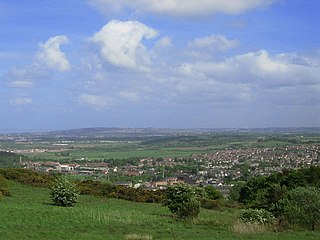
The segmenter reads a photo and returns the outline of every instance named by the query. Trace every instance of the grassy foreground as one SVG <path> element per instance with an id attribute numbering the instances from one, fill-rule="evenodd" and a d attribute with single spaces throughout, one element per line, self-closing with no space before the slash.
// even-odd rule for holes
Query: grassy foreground
<path id="1" fill-rule="evenodd" d="M 135 203 L 121 200 L 101 198 L 97 198 L 92 196 L 80 196 L 79 202 L 75 207 L 67 208 L 59 207 L 52 205 L 49 196 L 49 189 L 37 188 L 10 182 L 9 187 L 13 196 L 0 199 L 0 239 L 104 239 L 215 239 L 320 239 L 320 232 L 310 232 L 306 231 L 296 232 L 269 233 L 255 234 L 237 234 L 232 231 L 232 227 L 236 220 L 237 216 L 237 211 L 233 210 L 221 212 L 206 210 L 202 210 L 199 218 L 193 223 L 186 223 L 173 217 L 167 209 L 158 204 Z"/>

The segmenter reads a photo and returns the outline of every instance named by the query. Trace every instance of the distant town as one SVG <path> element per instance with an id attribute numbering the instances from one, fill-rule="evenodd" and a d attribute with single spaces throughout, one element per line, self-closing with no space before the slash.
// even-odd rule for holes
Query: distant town
<path id="1" fill-rule="evenodd" d="M 283 143 L 278 146 L 269 147 L 238 145 L 231 143 L 227 147 L 205 151 L 184 156 L 164 157 L 132 157 L 128 160 L 106 159 L 91 159 L 84 155 L 77 158 L 73 157 L 71 150 L 77 147 L 75 141 L 69 139 L 64 135 L 65 139 L 51 142 L 47 142 L 34 136 L 30 140 L 30 136 L 2 136 L 2 142 L 6 143 L 11 142 L 15 145 L 0 150 L 28 156 L 34 154 L 50 153 L 59 156 L 72 157 L 72 160 L 61 162 L 57 160 L 43 160 L 39 157 L 31 159 L 20 159 L 18 166 L 40 172 L 53 173 L 58 173 L 97 179 L 105 178 L 116 184 L 137 188 L 142 188 L 151 190 L 164 189 L 171 185 L 183 183 L 206 186 L 211 185 L 217 188 L 226 195 L 233 184 L 238 181 L 244 181 L 253 176 L 268 176 L 275 172 L 280 172 L 284 169 L 295 169 L 310 166 L 320 166 L 320 144 L 309 139 L 307 144 L 302 142 L 297 138 L 287 138 L 288 144 Z M 254 135 L 257 143 L 264 144 L 265 138 Z M 98 144 L 113 143 L 113 141 L 99 139 Z M 127 138 L 128 132 L 121 131 Z M 193 147 L 196 141 L 192 139 L 191 144 Z M 141 139 L 141 131 L 136 131 Z M 206 142 L 210 139 L 206 135 Z M 153 136 L 158 134 L 152 131 Z M 102 134 L 100 138 L 107 137 Z M 97 139 L 96 135 L 90 137 Z M 38 147 L 25 147 L 30 145 Z M 211 138 L 219 138 L 219 135 Z M 178 133 L 174 132 L 170 136 Z M 248 138 L 249 135 L 243 135 Z"/>

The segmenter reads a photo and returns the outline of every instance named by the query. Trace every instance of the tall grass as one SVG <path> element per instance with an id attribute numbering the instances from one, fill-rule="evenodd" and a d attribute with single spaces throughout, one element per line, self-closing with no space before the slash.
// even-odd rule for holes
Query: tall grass
<path id="1" fill-rule="evenodd" d="M 258 234 L 272 232 L 274 229 L 275 228 L 271 225 L 263 224 L 245 223 L 240 220 L 238 220 L 233 224 L 232 229 L 232 231 L 237 234 Z"/>
<path id="2" fill-rule="evenodd" d="M 150 235 L 145 235 L 131 234 L 127 234 L 125 237 L 126 240 L 151 240 L 154 238 Z"/>

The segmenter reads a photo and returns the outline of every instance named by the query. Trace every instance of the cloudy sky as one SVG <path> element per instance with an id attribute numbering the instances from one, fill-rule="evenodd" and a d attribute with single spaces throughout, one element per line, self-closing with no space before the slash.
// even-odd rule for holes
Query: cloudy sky
<path id="1" fill-rule="evenodd" d="M 0 129 L 43 130 L 66 129 L 84 127 L 139 127 L 206 128 L 273 127 L 320 126 L 320 1 L 316 0 L 103 0 L 9 0 L 0 0 Z"/>

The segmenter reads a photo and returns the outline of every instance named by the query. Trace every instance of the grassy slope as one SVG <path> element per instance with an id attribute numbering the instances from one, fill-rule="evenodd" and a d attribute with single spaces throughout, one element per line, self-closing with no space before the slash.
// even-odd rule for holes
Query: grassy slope
<path id="1" fill-rule="evenodd" d="M 50 204 L 48 189 L 37 188 L 26 186 L 11 182 L 10 187 L 13 197 L 4 198 L 0 200 L 0 239 L 105 239 L 125 239 L 126 234 L 150 235 L 155 239 L 271 239 L 320 239 L 320 232 L 312 232 L 273 233 L 258 235 L 236 235 L 229 229 L 236 217 L 236 211 L 219 212 L 202 210 L 200 217 L 192 224 L 185 223 L 172 217 L 167 209 L 157 204 L 147 204 L 135 203 L 113 199 L 97 198 L 90 196 L 81 196 L 78 204 L 72 208 L 66 208 L 54 206 Z"/>

